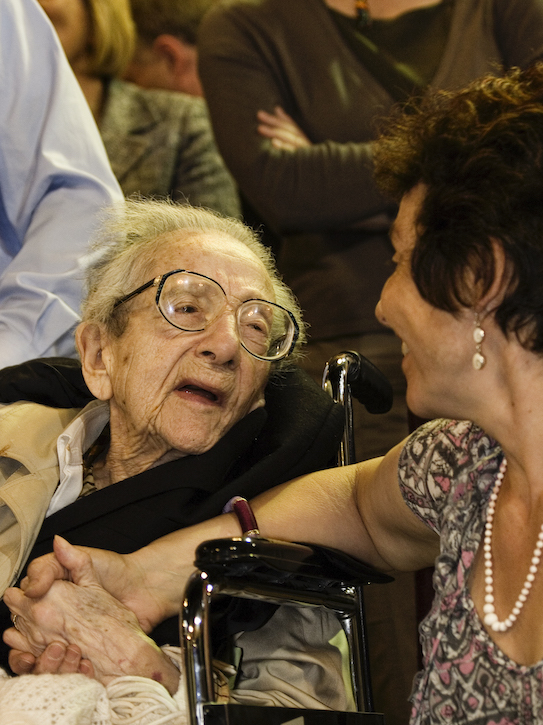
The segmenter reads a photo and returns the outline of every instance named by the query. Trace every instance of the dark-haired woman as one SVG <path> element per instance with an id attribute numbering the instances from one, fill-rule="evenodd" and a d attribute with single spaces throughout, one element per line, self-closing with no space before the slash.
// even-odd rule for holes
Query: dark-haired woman
<path id="1" fill-rule="evenodd" d="M 342 0 L 222 0 L 206 16 L 199 35 L 200 72 L 219 148 L 242 193 L 263 220 L 281 239 L 278 266 L 299 299 L 311 329 L 304 368 L 319 380 L 325 362 L 342 349 L 356 349 L 368 357 L 390 378 L 394 388 L 394 406 L 387 415 L 373 416 L 355 402 L 355 437 L 358 460 L 382 455 L 408 434 L 400 343 L 375 320 L 374 309 L 390 269 L 391 250 L 388 233 L 397 208 L 378 192 L 373 179 L 372 145 L 379 123 L 395 103 L 429 88 L 457 89 L 481 75 L 514 66 L 525 67 L 543 54 L 543 0 L 370 0 L 366 3 Z M 404 725 L 408 713 L 396 703 L 406 700 L 417 665 L 414 577 L 403 574 L 390 587 L 370 587 L 366 596 L 376 700 L 389 725 Z M 281 136 L 284 111 L 305 136 L 292 135 L 292 126 Z"/>

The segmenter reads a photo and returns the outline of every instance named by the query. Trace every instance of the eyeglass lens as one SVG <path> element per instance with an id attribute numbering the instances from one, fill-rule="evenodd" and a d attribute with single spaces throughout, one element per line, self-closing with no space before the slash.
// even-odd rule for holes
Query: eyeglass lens
<path id="1" fill-rule="evenodd" d="M 167 276 L 160 291 L 158 303 L 161 313 L 173 326 L 186 331 L 200 331 L 204 329 L 216 319 L 226 307 L 226 297 L 221 287 L 214 281 L 194 273 L 180 272 Z M 295 327 L 287 311 L 271 302 L 256 300 L 248 300 L 240 305 L 236 312 L 237 325 L 241 343 L 246 350 L 257 357 L 271 360 L 281 358 L 290 351 L 295 333 Z"/>

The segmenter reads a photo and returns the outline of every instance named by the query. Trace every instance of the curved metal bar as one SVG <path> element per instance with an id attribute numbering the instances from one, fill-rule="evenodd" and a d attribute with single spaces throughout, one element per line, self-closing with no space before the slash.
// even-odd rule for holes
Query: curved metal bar
<path id="1" fill-rule="evenodd" d="M 344 406 L 345 420 L 344 432 L 337 457 L 337 466 L 345 466 L 355 462 L 355 448 L 353 428 L 353 418 L 352 397 L 349 390 L 349 373 L 356 373 L 359 368 L 359 360 L 355 353 L 347 351 L 339 354 L 329 360 L 325 367 L 322 388 L 327 391 L 334 401 L 340 403 Z"/>
<path id="2" fill-rule="evenodd" d="M 209 615 L 210 603 L 213 592 L 213 586 L 204 572 L 196 571 L 190 577 L 187 584 L 181 610 L 180 623 L 180 637 L 186 676 L 187 698 L 191 721 L 191 725 L 203 725 L 204 721 L 202 706 L 214 700 L 214 685 L 212 667 L 212 658 L 209 625 Z"/>
<path id="3" fill-rule="evenodd" d="M 361 357 L 357 352 L 345 351 L 330 359 L 325 367 L 322 386 L 334 400 L 344 406 L 345 422 L 344 432 L 337 457 L 337 466 L 352 465 L 356 460 L 354 437 L 352 398 L 349 381 L 358 376 L 360 372 Z M 364 711 L 373 712 L 373 697 L 371 683 L 371 678 L 363 593 L 362 587 L 357 587 L 356 605 L 357 611 L 356 617 L 343 619 L 343 627 L 349 642 L 352 682 L 357 707 L 361 709 L 362 702 Z"/>

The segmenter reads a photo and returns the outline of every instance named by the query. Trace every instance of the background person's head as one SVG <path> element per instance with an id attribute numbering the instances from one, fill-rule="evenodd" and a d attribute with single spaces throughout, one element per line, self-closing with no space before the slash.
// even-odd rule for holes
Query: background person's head
<path id="1" fill-rule="evenodd" d="M 271 255 L 252 231 L 237 220 L 223 218 L 207 210 L 165 202 L 128 200 L 126 207 L 110 215 L 98 236 L 99 258 L 88 273 L 88 292 L 82 307 L 82 321 L 77 330 L 77 344 L 87 385 L 96 397 L 110 402 L 112 445 L 121 445 L 123 453 L 140 462 L 139 471 L 168 455 L 200 454 L 213 446 L 237 421 L 264 403 L 264 390 L 272 369 L 288 365 L 291 357 L 275 362 L 263 359 L 267 353 L 255 345 L 254 335 L 262 333 L 264 316 L 252 318 L 244 328 L 238 312 L 248 300 L 267 300 L 290 310 L 300 328 L 294 358 L 305 337 L 300 311 L 290 290 L 279 279 Z M 174 293 L 171 311 L 161 306 L 159 277 L 175 270 L 186 270 L 201 275 L 205 290 L 213 288 L 211 294 L 198 289 L 189 295 Z M 199 307 L 210 321 L 198 326 L 175 326 L 179 315 L 192 315 Z"/>
<path id="2" fill-rule="evenodd" d="M 38 0 L 54 26 L 62 46 L 75 73 L 105 79 L 122 75 L 134 52 L 135 40 L 135 27 L 132 19 L 129 0 Z"/>
<path id="3" fill-rule="evenodd" d="M 127 69 L 126 78 L 144 87 L 178 91 L 198 96 L 203 95 L 197 67 L 197 32 L 204 15 L 217 0 L 131 0 L 132 11 L 137 31 L 137 44 L 133 59 Z"/>
<path id="4" fill-rule="evenodd" d="M 491 310 L 504 335 L 515 334 L 525 349 L 543 353 L 543 196 L 543 64 L 524 71 L 514 70 L 502 78 L 489 77 L 475 82 L 462 91 L 434 93 L 392 119 L 376 146 L 376 174 L 380 186 L 398 201 L 408 192 L 421 184 L 425 187 L 417 222 L 417 236 L 411 260 L 413 278 L 422 297 L 436 308 L 452 312 L 475 307 L 491 288 L 500 265 L 505 268 L 503 287 L 496 307 Z"/>

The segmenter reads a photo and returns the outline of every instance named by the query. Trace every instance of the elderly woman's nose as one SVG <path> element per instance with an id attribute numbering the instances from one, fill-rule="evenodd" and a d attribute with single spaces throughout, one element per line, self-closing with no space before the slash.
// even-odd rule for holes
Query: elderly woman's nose
<path id="1" fill-rule="evenodd" d="M 241 353 L 242 347 L 239 332 L 234 314 L 226 314 L 221 316 L 210 325 L 203 333 L 203 337 L 198 346 L 198 353 L 212 358 L 217 364 L 234 363 L 238 363 Z"/>

